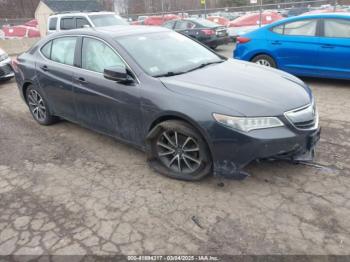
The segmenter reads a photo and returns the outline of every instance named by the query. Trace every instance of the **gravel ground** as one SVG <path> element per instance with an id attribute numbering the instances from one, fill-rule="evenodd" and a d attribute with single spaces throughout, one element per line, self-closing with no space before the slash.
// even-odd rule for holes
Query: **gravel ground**
<path id="1" fill-rule="evenodd" d="M 40 126 L 34 122 L 27 108 L 21 99 L 14 81 L 0 84 L 0 255 L 13 254 L 39 255 L 44 254 L 248 254 L 350 254 L 350 82 L 326 80 L 304 79 L 312 88 L 316 97 L 323 131 L 315 160 L 320 166 L 293 165 L 285 162 L 272 162 L 252 163 L 247 169 L 252 175 L 243 181 L 226 180 L 210 177 L 198 183 L 181 182 L 162 177 L 148 168 L 144 154 L 117 141 L 64 121 L 49 127 Z M 231 56 L 232 46 L 217 49 L 222 54 Z"/>

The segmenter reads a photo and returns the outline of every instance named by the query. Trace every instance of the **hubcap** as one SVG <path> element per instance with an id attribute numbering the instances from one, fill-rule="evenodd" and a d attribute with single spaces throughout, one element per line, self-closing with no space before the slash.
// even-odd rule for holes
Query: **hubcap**
<path id="1" fill-rule="evenodd" d="M 157 150 L 158 156 L 162 163 L 169 168 L 176 172 L 183 173 L 192 173 L 196 171 L 201 166 L 202 162 L 200 151 L 197 141 L 193 138 L 191 136 L 185 135 L 175 131 L 164 131 L 157 141 Z"/>
<path id="2" fill-rule="evenodd" d="M 264 66 L 271 67 L 271 66 L 270 62 L 264 59 L 260 59 L 256 61 L 256 63 Z"/>
<path id="3" fill-rule="evenodd" d="M 42 98 L 38 92 L 32 89 L 29 93 L 28 96 L 28 103 L 31 111 L 36 119 L 36 120 L 40 121 L 44 121 L 45 120 L 47 111 Z"/>

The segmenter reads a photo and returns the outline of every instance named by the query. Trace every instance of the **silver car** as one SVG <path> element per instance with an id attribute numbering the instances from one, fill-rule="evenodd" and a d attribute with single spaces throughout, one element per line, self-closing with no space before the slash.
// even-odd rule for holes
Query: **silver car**
<path id="1" fill-rule="evenodd" d="M 14 73 L 11 64 L 11 59 L 5 51 L 0 48 L 0 80 L 6 80 L 10 79 L 14 77 Z"/>

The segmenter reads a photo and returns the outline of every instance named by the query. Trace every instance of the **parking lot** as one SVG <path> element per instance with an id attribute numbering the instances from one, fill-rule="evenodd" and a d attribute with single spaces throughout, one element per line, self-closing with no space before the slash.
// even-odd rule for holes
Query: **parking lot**
<path id="1" fill-rule="evenodd" d="M 32 118 L 26 106 L 20 97 L 14 80 L 0 85 L 0 255 L 11 254 L 125 254 L 287 254 L 350 254 L 350 82 L 319 79 L 303 79 L 310 85 L 316 96 L 322 130 L 321 140 L 317 148 L 316 165 L 297 165 L 284 162 L 263 162 L 250 164 L 246 169 L 252 175 L 242 181 L 211 177 L 195 183 L 172 180 L 159 175 L 149 168 L 143 153 L 110 138 L 64 121 L 49 127 L 40 126 Z M 217 50 L 224 55 L 231 56 L 233 46 L 226 46 Z"/>

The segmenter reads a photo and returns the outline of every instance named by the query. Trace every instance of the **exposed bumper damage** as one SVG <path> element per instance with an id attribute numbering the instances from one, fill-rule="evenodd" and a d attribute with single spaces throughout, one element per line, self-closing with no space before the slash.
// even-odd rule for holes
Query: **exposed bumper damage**
<path id="1" fill-rule="evenodd" d="M 262 130 L 258 131 L 254 134 L 248 136 L 242 134 L 240 138 L 233 140 L 227 137 L 215 140 L 212 152 L 213 156 L 213 172 L 215 176 L 221 176 L 225 178 L 242 180 L 250 175 L 242 169 L 254 160 L 284 160 L 292 162 L 290 163 L 312 162 L 314 158 L 316 145 L 320 138 L 321 129 L 295 133 L 284 127 L 271 130 Z"/>

